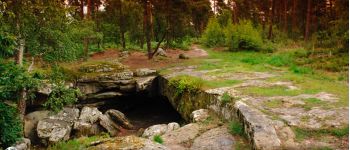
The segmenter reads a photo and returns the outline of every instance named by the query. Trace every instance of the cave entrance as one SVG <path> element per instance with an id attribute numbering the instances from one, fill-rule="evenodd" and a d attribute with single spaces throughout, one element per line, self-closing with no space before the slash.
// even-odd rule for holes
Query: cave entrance
<path id="1" fill-rule="evenodd" d="M 124 113 L 125 115 L 133 125 L 134 127 L 133 131 L 127 131 L 126 135 L 134 133 L 140 130 L 141 128 L 145 129 L 152 125 L 161 124 L 166 124 L 172 122 L 176 122 L 180 124 L 185 122 L 181 116 L 173 107 L 168 100 L 164 97 L 150 97 L 143 93 L 137 93 L 129 95 L 125 96 L 122 96 L 112 100 L 114 102 L 104 106 L 100 107 L 100 111 L 104 112 L 109 109 L 115 109 L 120 111 Z"/>

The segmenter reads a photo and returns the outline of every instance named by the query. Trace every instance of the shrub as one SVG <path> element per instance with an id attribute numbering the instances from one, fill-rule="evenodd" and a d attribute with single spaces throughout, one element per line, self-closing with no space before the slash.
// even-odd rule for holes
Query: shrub
<path id="1" fill-rule="evenodd" d="M 209 22 L 203 35 L 202 36 L 202 41 L 206 46 L 211 47 L 216 46 L 220 46 L 224 45 L 225 41 L 225 36 L 223 30 L 220 26 L 220 25 L 215 17 L 209 19 Z"/>
<path id="2" fill-rule="evenodd" d="M 159 144 L 163 144 L 164 141 L 163 140 L 161 136 L 160 135 L 156 135 L 153 137 L 153 141 L 159 143 Z"/>
<path id="3" fill-rule="evenodd" d="M 177 96 L 181 94 L 186 91 L 189 92 L 195 92 L 197 91 L 203 86 L 204 82 L 201 78 L 189 76 L 187 75 L 182 75 L 180 76 L 175 77 L 171 79 L 170 78 L 169 84 L 170 86 L 174 86 L 176 88 L 176 92 L 175 95 Z"/>
<path id="4" fill-rule="evenodd" d="M 242 125 L 240 125 L 242 124 L 236 121 L 231 121 L 229 124 L 229 130 L 231 134 L 234 134 L 243 136 L 244 134 L 244 130 Z"/>
<path id="5" fill-rule="evenodd" d="M 73 89 L 65 86 L 63 81 L 62 83 L 58 83 L 58 84 L 53 86 L 52 91 L 50 94 L 48 99 L 43 105 L 46 109 L 51 110 L 55 112 L 57 112 L 63 108 L 64 106 L 72 104 L 76 102 L 77 102 L 78 98 L 77 97 L 81 95 L 79 89 Z"/>
<path id="6" fill-rule="evenodd" d="M 224 104 L 230 103 L 232 100 L 230 95 L 226 92 L 222 95 L 221 100 L 221 102 Z"/>
<path id="7" fill-rule="evenodd" d="M 2 148 L 6 148 L 10 146 L 20 139 L 22 135 L 22 125 L 20 121 L 19 117 L 15 108 L 4 103 L 0 101 L 0 115 L 1 113 L 0 120 L 0 144 Z"/>
<path id="8" fill-rule="evenodd" d="M 260 50 L 263 44 L 263 41 L 261 35 L 257 29 L 253 27 L 252 23 L 249 21 L 239 21 L 241 22 L 233 26 L 233 29 L 229 29 L 225 30 L 231 32 L 226 33 L 227 41 L 228 46 L 231 51 L 245 50 L 250 50 L 255 51 Z"/>
<path id="9" fill-rule="evenodd" d="M 293 63 L 293 59 L 292 56 L 285 54 L 280 54 L 278 55 L 274 55 L 269 59 L 268 63 L 271 65 L 279 67 L 284 66 L 285 66 L 289 65 Z"/>

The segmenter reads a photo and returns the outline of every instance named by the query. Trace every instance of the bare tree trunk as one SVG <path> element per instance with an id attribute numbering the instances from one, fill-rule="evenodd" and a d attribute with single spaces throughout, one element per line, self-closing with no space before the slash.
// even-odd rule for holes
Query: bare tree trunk
<path id="1" fill-rule="evenodd" d="M 307 0 L 307 10 L 306 14 L 307 12 L 306 17 L 305 31 L 304 36 L 304 41 L 308 41 L 309 39 L 310 30 L 311 14 L 311 10 L 312 0 Z"/>
<path id="2" fill-rule="evenodd" d="M 88 38 L 84 38 L 83 40 L 84 48 L 84 60 L 86 61 L 88 58 L 89 44 L 89 39 Z"/>
<path id="3" fill-rule="evenodd" d="M 284 13 L 283 11 L 284 17 L 284 25 L 283 29 L 286 34 L 288 30 L 288 0 L 287 0 L 282 1 L 284 2 Z"/>
<path id="4" fill-rule="evenodd" d="M 274 18 L 273 20 L 274 16 L 274 0 L 270 0 L 270 9 L 269 7 L 270 11 L 270 19 L 269 30 L 268 39 L 271 39 L 272 38 L 273 22 Z"/>
<path id="5" fill-rule="evenodd" d="M 125 32 L 124 27 L 125 29 L 124 24 L 123 12 L 122 8 L 123 6 L 121 5 L 123 5 L 121 0 L 117 1 L 119 2 L 118 8 L 119 6 L 119 25 L 121 32 L 121 41 L 123 49 L 127 48 L 126 47 L 125 40 Z"/>
<path id="6" fill-rule="evenodd" d="M 237 23 L 238 22 L 237 19 L 236 6 L 236 2 L 233 0 L 232 3 L 232 21 L 233 23 Z"/>
<path id="7" fill-rule="evenodd" d="M 297 0 L 293 0 L 292 16 L 292 31 L 295 32 L 296 32 L 297 28 L 297 12 L 296 14 L 297 8 Z"/>
<path id="8" fill-rule="evenodd" d="M 91 0 L 87 0 L 87 18 L 90 19 L 91 19 L 91 11 L 92 7 Z"/>
<path id="9" fill-rule="evenodd" d="M 151 27 L 150 22 L 151 5 L 149 0 L 144 0 L 144 25 L 145 23 L 144 33 L 146 37 L 147 50 L 148 54 L 148 59 L 151 59 L 152 57 L 151 44 L 150 25 Z"/>
<path id="10" fill-rule="evenodd" d="M 80 15 L 81 19 L 84 19 L 84 0 L 80 0 Z"/>

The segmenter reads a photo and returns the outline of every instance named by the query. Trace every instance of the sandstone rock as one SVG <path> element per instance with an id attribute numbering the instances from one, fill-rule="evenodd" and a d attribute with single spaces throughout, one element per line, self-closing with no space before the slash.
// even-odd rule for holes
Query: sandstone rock
<path id="1" fill-rule="evenodd" d="M 180 55 L 179 53 L 179 59 L 190 59 L 188 58 L 190 57 L 185 54 L 181 53 Z"/>
<path id="2" fill-rule="evenodd" d="M 138 91 L 142 91 L 148 89 L 150 87 L 151 87 L 153 80 L 157 77 L 155 76 L 151 76 L 147 77 L 144 77 L 136 79 L 136 90 Z"/>
<path id="3" fill-rule="evenodd" d="M 24 136 L 28 138 L 33 141 L 36 140 L 37 140 L 36 128 L 39 121 L 49 116 L 49 111 L 36 111 L 28 114 L 24 117 L 25 122 L 24 125 Z"/>
<path id="4" fill-rule="evenodd" d="M 175 147 L 179 148 L 183 147 L 181 145 L 192 141 L 193 140 L 200 134 L 201 129 L 200 125 L 199 125 L 195 123 L 190 123 L 192 124 L 188 124 L 176 130 L 168 132 L 161 136 L 164 141 L 164 145 L 168 147 L 177 148 Z"/>
<path id="5" fill-rule="evenodd" d="M 118 92 L 103 92 L 105 93 L 101 93 L 94 95 L 93 95 L 90 97 L 88 98 L 97 99 L 106 99 L 113 98 L 119 96 L 123 95 L 122 94 Z"/>
<path id="6" fill-rule="evenodd" d="M 99 120 L 98 119 L 102 114 L 97 108 L 91 107 L 83 107 L 80 114 L 79 119 L 76 121 L 75 122 L 73 128 L 74 129 L 77 131 L 76 134 L 78 136 L 84 136 L 95 135 L 99 133 L 102 129 L 100 129 L 99 125 L 95 123 Z"/>
<path id="7" fill-rule="evenodd" d="M 204 133 L 195 139 L 192 145 L 191 150 L 229 150 L 234 149 L 234 138 L 228 131 L 226 126 L 222 126 L 222 127 L 215 128 L 208 131 Z"/>
<path id="8" fill-rule="evenodd" d="M 136 76 L 140 77 L 145 76 L 155 75 L 156 74 L 156 70 L 147 68 L 143 68 L 139 69 L 136 69 L 135 74 L 134 72 L 135 76 Z"/>
<path id="9" fill-rule="evenodd" d="M 65 107 L 65 108 L 56 114 L 57 115 L 49 116 L 50 120 L 51 119 L 61 120 L 66 122 L 70 124 L 71 125 L 73 125 L 76 120 L 78 119 L 79 115 L 79 109 L 75 108 L 71 108 Z"/>
<path id="10" fill-rule="evenodd" d="M 130 84 L 128 85 L 124 85 L 120 86 L 120 90 L 123 92 L 130 92 L 135 91 L 136 87 L 134 84 Z"/>
<path id="11" fill-rule="evenodd" d="M 111 136 L 115 136 L 119 133 L 120 129 L 120 128 L 109 116 L 105 114 L 106 115 L 100 115 L 99 118 L 99 123 L 102 127 L 106 129 Z"/>
<path id="12" fill-rule="evenodd" d="M 251 141 L 253 145 L 254 149 L 270 150 L 277 149 L 281 149 L 281 142 L 276 133 L 275 128 L 271 124 L 272 120 L 270 120 L 260 112 L 257 110 L 250 107 L 244 103 L 240 101 L 237 101 L 234 106 L 237 111 L 238 118 L 243 122 L 244 122 L 244 125 L 245 131 Z"/>
<path id="13" fill-rule="evenodd" d="M 150 140 L 134 136 L 127 136 L 123 137 L 118 137 L 114 139 L 108 141 L 93 147 L 88 148 L 88 149 L 93 150 L 168 150 L 168 148 L 160 144 L 154 142 Z"/>
<path id="14" fill-rule="evenodd" d="M 13 146 L 7 148 L 6 150 L 30 150 L 31 141 L 30 140 L 26 138 L 22 138 L 20 141 L 16 142 L 17 143 Z"/>
<path id="15" fill-rule="evenodd" d="M 196 110 L 191 113 L 191 117 L 193 122 L 198 122 L 205 121 L 209 116 L 209 111 L 206 109 L 198 109 L 200 110 Z"/>
<path id="16" fill-rule="evenodd" d="M 62 120 L 56 119 L 43 119 L 45 120 L 40 120 L 37 126 L 37 133 L 39 138 L 41 138 L 43 143 L 47 145 L 48 144 L 50 144 L 58 142 L 62 140 L 68 140 L 70 136 L 71 131 L 71 127 L 70 123 Z"/>
<path id="17" fill-rule="evenodd" d="M 109 115 L 110 118 L 121 126 L 127 129 L 132 129 L 133 127 L 133 126 L 130 122 L 125 116 L 123 113 L 117 110 L 109 109 L 111 110 L 106 111 L 106 114 Z"/>
<path id="18" fill-rule="evenodd" d="M 174 122 L 167 124 L 162 124 L 154 125 L 149 127 L 143 132 L 142 137 L 148 138 L 151 139 L 156 135 L 162 135 L 166 133 L 177 129 L 180 128 L 179 124 Z"/>

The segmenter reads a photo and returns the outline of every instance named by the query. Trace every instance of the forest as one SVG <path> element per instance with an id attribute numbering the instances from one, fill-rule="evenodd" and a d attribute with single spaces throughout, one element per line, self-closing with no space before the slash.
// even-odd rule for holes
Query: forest
<path id="1" fill-rule="evenodd" d="M 231 108 L 239 112 L 241 108 L 236 108 L 241 102 L 267 117 L 268 122 L 282 121 L 283 127 L 272 129 L 278 142 L 265 147 L 256 143 L 254 128 L 244 124 L 252 117 L 241 118 L 244 114 L 228 119 L 217 113 L 201 122 L 207 132 L 217 129 L 209 125 L 227 127 L 227 137 L 235 137 L 230 149 L 348 149 L 349 53 L 349 0 L 24 0 L 0 0 L 0 150 L 12 147 L 19 149 L 104 149 L 102 145 L 112 141 L 100 142 L 106 139 L 120 138 L 124 130 L 133 135 L 141 130 L 128 112 L 129 105 L 116 104 L 108 110 L 111 99 L 130 99 L 145 98 L 141 95 L 153 90 L 139 92 L 139 79 L 151 75 L 157 77 L 151 81 L 161 85 L 164 80 L 170 80 L 163 86 L 175 88 L 173 92 L 163 94 L 159 88 L 162 97 L 166 97 L 172 106 L 182 119 L 179 130 L 188 125 L 201 123 L 190 123 L 192 115 L 197 109 L 208 109 L 211 113 L 216 112 L 208 107 L 211 103 L 195 94 L 216 89 L 223 90 L 219 95 L 220 109 Z M 103 134 L 90 134 L 81 140 L 80 128 L 76 129 L 76 123 L 69 128 L 68 138 L 63 137 L 54 142 L 50 141 L 55 129 L 50 129 L 52 135 L 44 138 L 39 133 L 40 120 L 28 120 L 29 115 L 38 111 L 50 111 L 48 115 L 59 114 L 67 108 L 77 108 L 82 118 L 84 107 L 95 107 L 107 116 L 113 114 L 111 110 L 117 109 L 126 114 L 122 120 L 129 116 L 134 128 L 121 126 L 116 134 L 103 125 L 103 117 L 98 117 L 100 128 L 105 128 Z M 174 147 L 174 141 L 169 142 L 171 132 L 165 132 L 148 138 L 166 149 L 203 149 L 205 143 L 197 143 L 203 134 Z M 27 135 L 28 122 L 33 123 L 35 133 L 36 141 Z M 31 146 L 24 148 L 15 147 L 24 139 L 30 139 Z M 164 121 L 142 126 L 145 135 L 148 126 L 163 123 L 171 123 Z M 211 149 L 226 149 L 215 144 Z M 285 139 L 284 132 L 292 134 Z M 130 78 L 126 78 L 128 71 L 132 74 Z M 96 101 L 103 102 L 105 103 L 97 106 Z M 150 95 L 149 99 L 159 99 Z M 288 114 L 294 111 L 300 114 Z M 124 90 L 131 85 L 131 90 Z M 184 140 L 188 137 L 177 137 Z M 44 139 L 48 142 L 37 142 Z M 42 89 L 50 91 L 45 93 Z M 168 79 L 167 75 L 174 78 Z"/>

